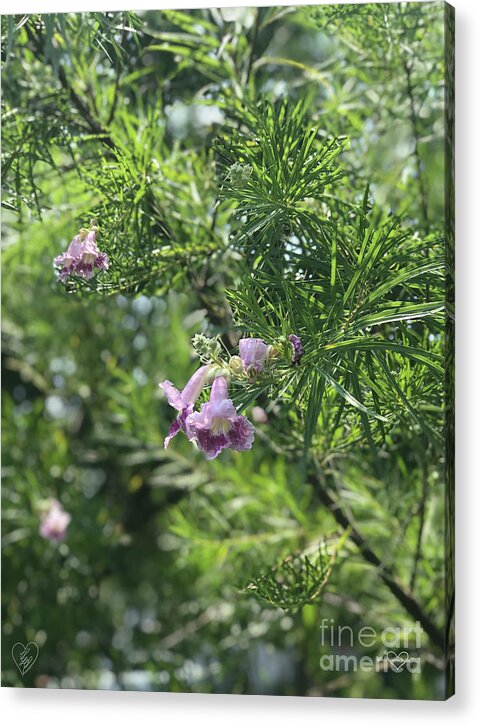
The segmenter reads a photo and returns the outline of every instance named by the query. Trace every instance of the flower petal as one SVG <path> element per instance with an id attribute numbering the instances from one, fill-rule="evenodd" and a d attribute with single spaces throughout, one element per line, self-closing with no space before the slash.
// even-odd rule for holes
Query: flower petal
<path id="1" fill-rule="evenodd" d="M 179 415 L 173 422 L 169 429 L 168 434 L 164 441 L 164 448 L 166 449 L 171 441 L 182 429 L 182 424 Z"/>
<path id="2" fill-rule="evenodd" d="M 239 354 L 243 363 L 244 369 L 252 369 L 257 372 L 261 372 L 263 368 L 268 355 L 268 346 L 262 339 L 256 338 L 244 338 L 239 341 Z"/>
<path id="3" fill-rule="evenodd" d="M 179 411 L 181 411 L 183 407 L 182 399 L 182 395 L 180 391 L 175 387 L 171 381 L 167 380 L 159 384 L 166 396 L 168 403 L 174 408 Z"/>
<path id="4" fill-rule="evenodd" d="M 229 440 L 226 434 L 220 434 L 214 435 L 207 429 L 198 429 L 194 440 L 197 444 L 200 450 L 205 454 L 207 459 L 211 460 L 217 457 L 223 450 L 229 446 Z"/>
<path id="5" fill-rule="evenodd" d="M 193 409 L 193 404 L 189 404 L 182 409 L 177 417 L 172 424 L 170 428 L 167 436 L 164 441 L 164 448 L 167 448 L 172 438 L 174 438 L 181 430 L 185 431 L 187 417 L 192 413 Z"/>
<path id="6" fill-rule="evenodd" d="M 228 434 L 229 440 L 229 446 L 234 450 L 239 451 L 243 451 L 251 449 L 254 441 L 255 428 L 248 420 L 245 416 L 238 416 L 231 429 Z"/>
<path id="7" fill-rule="evenodd" d="M 183 403 L 185 405 L 189 403 L 195 403 L 199 396 L 206 382 L 211 366 L 209 365 L 204 365 L 197 369 L 186 384 L 181 394 Z"/>

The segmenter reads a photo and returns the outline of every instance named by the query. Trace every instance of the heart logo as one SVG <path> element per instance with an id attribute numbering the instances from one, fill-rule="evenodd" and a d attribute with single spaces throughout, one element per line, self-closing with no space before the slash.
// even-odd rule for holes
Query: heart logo
<path id="1" fill-rule="evenodd" d="M 16 642 L 12 649 L 12 657 L 21 675 L 25 675 L 31 668 L 37 660 L 39 653 L 38 645 L 32 641 L 24 645 L 20 642 Z"/>
<path id="2" fill-rule="evenodd" d="M 397 654 L 396 652 L 392 651 L 386 652 L 386 657 L 391 667 L 394 672 L 401 672 L 405 666 L 408 662 L 410 657 L 406 651 L 403 651 Z"/>

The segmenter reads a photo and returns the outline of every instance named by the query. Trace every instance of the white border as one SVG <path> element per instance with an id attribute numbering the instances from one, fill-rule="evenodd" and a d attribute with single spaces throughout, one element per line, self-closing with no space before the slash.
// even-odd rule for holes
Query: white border
<path id="1" fill-rule="evenodd" d="M 0 698 L 4 723 L 36 726 L 66 724 L 85 724 L 85 720 L 95 716 L 95 724 L 105 720 L 112 726 L 132 725 L 132 720 L 143 723 L 169 724 L 172 720 L 210 726 L 273 722 L 277 726 L 303 720 L 306 724 L 371 726 L 372 721 L 390 726 L 413 724 L 440 726 L 445 723 L 472 723 L 480 702 L 478 651 L 480 589 L 479 566 L 480 468 L 478 457 L 480 446 L 480 401 L 479 358 L 475 354 L 480 336 L 479 314 L 480 234 L 479 210 L 480 128 L 478 79 L 480 72 L 480 3 L 476 0 L 455 0 L 456 13 L 457 119 L 456 135 L 457 233 L 457 584 L 457 695 L 447 703 L 411 701 L 378 701 L 352 699 L 233 696 L 215 696 L 88 691 L 1 689 Z M 89 10 L 158 9 L 165 7 L 191 7 L 296 4 L 283 0 L 252 3 L 231 0 L 189 0 L 129 0 L 62 0 L 2 0 L 1 13 L 49 12 Z"/>
<path id="2" fill-rule="evenodd" d="M 39 12 L 43 13 L 56 12 L 139 10 L 152 10 L 166 8 L 192 9 L 197 8 L 222 7 L 260 6 L 318 5 L 325 4 L 365 4 L 366 0 L 261 0 L 257 2 L 253 0 L 118 0 L 63 0 L 63 2 L 56 0 L 2 0 L 0 14 L 13 13 L 17 14 Z M 476 0 L 459 0 L 449 3 L 455 6 L 465 5 L 467 1 L 473 5 Z M 426 2 L 432 0 L 411 0 L 415 2 Z M 382 2 L 395 2 L 398 0 L 382 0 Z"/>

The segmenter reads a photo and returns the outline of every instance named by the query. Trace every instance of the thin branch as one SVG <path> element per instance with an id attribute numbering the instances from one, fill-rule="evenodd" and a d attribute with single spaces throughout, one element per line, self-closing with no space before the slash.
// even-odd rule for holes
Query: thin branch
<path id="1" fill-rule="evenodd" d="M 428 486 L 428 473 L 425 466 L 424 468 L 422 482 L 422 494 L 418 512 L 420 519 L 413 567 L 410 580 L 410 590 L 413 591 L 415 584 L 421 552 L 426 510 L 426 504 L 428 496 L 429 487 Z"/>
<path id="2" fill-rule="evenodd" d="M 418 181 L 419 187 L 422 213 L 424 220 L 425 230 L 428 234 L 430 227 L 428 205 L 428 197 L 424 182 L 422 170 L 422 162 L 419 150 L 419 143 L 420 135 L 417 120 L 417 114 L 415 109 L 414 92 L 411 75 L 411 65 L 408 61 L 404 61 L 404 67 L 406 75 L 407 87 L 407 94 L 409 101 L 410 115 L 410 119 L 412 127 L 414 143 L 414 155 Z"/>
<path id="3" fill-rule="evenodd" d="M 445 644 L 444 632 L 438 628 L 411 593 L 401 584 L 397 580 L 390 570 L 384 567 L 380 559 L 369 546 L 365 538 L 355 527 L 344 512 L 339 508 L 339 504 L 332 497 L 322 482 L 319 477 L 311 477 L 309 480 L 323 504 L 329 509 L 337 522 L 344 529 L 349 529 L 349 538 L 358 548 L 363 558 L 377 569 L 378 575 L 390 591 L 403 607 L 414 619 L 419 621 L 433 643 L 443 651 Z"/>
<path id="4" fill-rule="evenodd" d="M 250 78 L 254 60 L 256 52 L 256 44 L 257 42 L 260 23 L 260 8 L 256 8 L 256 16 L 253 31 L 252 41 L 250 51 L 248 63 L 246 72 L 245 85 L 248 85 Z"/>
<path id="5" fill-rule="evenodd" d="M 120 58 L 117 57 L 115 80 L 114 93 L 113 101 L 109 115 L 107 120 L 106 125 L 109 126 L 113 120 L 116 110 L 118 102 L 118 94 L 121 71 L 121 65 Z M 125 23 L 125 18 L 122 24 L 124 25 L 119 45 L 123 51 L 123 44 L 125 37 L 126 32 Z"/>
<path id="6" fill-rule="evenodd" d="M 105 128 L 93 117 L 88 107 L 78 95 L 70 84 L 66 76 L 64 69 L 60 66 L 58 70 L 58 77 L 63 88 L 67 91 L 72 102 L 88 125 L 92 132 L 94 134 L 99 136 L 104 144 L 112 150 L 116 150 L 116 145 Z"/>
<path id="7" fill-rule="evenodd" d="M 87 105 L 76 92 L 68 80 L 67 76 L 63 67 L 59 65 L 58 70 L 58 78 L 64 90 L 67 92 L 72 103 L 79 112 L 92 134 L 99 136 L 104 144 L 113 151 L 117 148 L 115 143 L 105 128 L 95 119 Z M 34 52 L 37 59 L 42 63 L 46 63 L 42 36 L 28 24 L 25 26 L 28 35 L 34 47 Z"/>
<path id="8" fill-rule="evenodd" d="M 428 198 L 427 191 L 425 187 L 422 169 L 422 163 L 419 148 L 419 141 L 420 135 L 417 120 L 417 114 L 415 109 L 414 92 L 411 75 L 411 62 L 405 59 L 404 64 L 407 82 L 407 95 L 409 100 L 410 112 L 410 117 L 412 128 L 414 143 L 414 154 L 420 195 L 422 214 L 423 214 L 425 231 L 428 235 L 430 227 L 428 207 Z M 430 283 L 426 281 L 425 296 L 427 303 L 430 299 Z"/>

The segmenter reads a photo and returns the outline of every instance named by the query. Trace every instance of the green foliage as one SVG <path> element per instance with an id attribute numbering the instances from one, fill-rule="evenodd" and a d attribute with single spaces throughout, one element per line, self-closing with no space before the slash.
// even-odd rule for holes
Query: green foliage
<path id="1" fill-rule="evenodd" d="M 245 269 L 239 288 L 228 292 L 235 319 L 245 331 L 250 331 L 270 342 L 293 331 L 302 337 L 305 353 L 300 368 L 285 367 L 269 390 L 271 398 L 281 396 L 303 405 L 305 445 L 310 446 L 322 408 L 323 399 L 332 388 L 340 399 L 336 407 L 330 395 L 326 413 L 339 428 L 338 435 L 345 445 L 345 419 L 337 409 L 346 403 L 358 411 L 365 438 L 376 444 L 384 442 L 387 430 L 403 415 L 417 424 L 416 410 L 426 398 L 436 397 L 436 416 L 419 424 L 437 444 L 441 442 L 441 403 L 443 372 L 441 351 L 425 341 L 430 331 L 418 323 L 428 316 L 440 332 L 443 307 L 443 247 L 440 235 L 433 235 L 421 242 L 413 229 L 402 229 L 399 219 L 383 218 L 369 206 L 367 189 L 361 205 L 348 204 L 332 205 L 328 193 L 341 179 L 335 160 L 342 148 L 335 140 L 326 144 L 315 141 L 319 131 L 307 127 L 308 106 L 303 102 L 291 109 L 283 102 L 276 113 L 271 106 L 261 106 L 248 125 L 249 134 L 234 132 L 233 141 L 222 139 L 221 154 L 233 166 L 246 165 L 253 171 L 242 184 L 227 182 L 221 193 L 234 201 L 239 233 L 234 232 L 234 243 L 242 247 L 254 270 Z M 419 383 L 416 396 L 411 392 L 413 378 Z M 328 426 L 332 440 L 338 433 L 330 422 Z M 399 369 L 401 375 L 392 379 L 391 372 Z"/>
<path id="2" fill-rule="evenodd" d="M 321 200 L 326 187 L 331 187 L 343 174 L 334 163 L 344 147 L 336 138 L 326 144 L 319 143 L 319 129 L 307 126 L 309 105 L 305 100 L 291 107 L 285 102 L 280 102 L 276 107 L 267 102 L 262 103 L 241 119 L 250 133 L 232 131 L 228 137 L 217 143 L 217 152 L 226 169 L 225 180 L 221 192 L 221 197 L 235 199 L 237 217 L 242 221 L 237 241 L 247 248 L 250 259 L 255 259 L 261 252 L 275 256 L 282 252 L 276 249 L 281 243 L 281 237 L 299 233 L 309 224 L 314 225 L 318 236 L 326 233 L 326 228 L 331 227 L 328 220 L 315 217 L 310 210 L 312 200 Z M 229 179 L 229 168 L 238 168 L 239 164 L 251 172 L 241 183 Z"/>
<path id="3" fill-rule="evenodd" d="M 417 616 L 404 603 L 412 598 L 433 631 L 444 626 L 444 453 L 445 296 L 443 11 L 438 3 L 41 15 L 2 18 L 2 127 L 4 515 L 4 684 L 233 692 L 437 698 L 439 642 L 423 636 L 421 677 L 347 673 L 343 680 L 319 668 L 319 627 L 324 617 L 350 627 L 412 625 Z M 239 411 L 251 417 L 253 404 L 264 408 L 268 422 L 257 424 L 255 446 L 247 453 L 226 452 L 210 463 L 180 435 L 165 451 L 161 444 L 174 416 L 157 386 L 165 378 L 182 387 L 199 362 L 236 353 L 239 336 L 262 337 L 278 354 L 261 374 L 232 380 L 231 395 Z M 99 248 L 110 256 L 110 268 L 87 281 L 77 277 L 57 283 L 51 261 L 90 220 L 97 222 Z M 66 540 L 58 548 L 38 537 L 38 502 L 54 495 L 73 516 Z M 11 640 L 40 642 L 39 668 L 21 681 L 10 660 Z M 291 333 L 300 336 L 305 353 L 297 366 L 292 363 Z M 397 583 L 404 598 L 386 584 L 385 573 Z"/>
<path id="4" fill-rule="evenodd" d="M 268 572 L 261 575 L 248 585 L 248 590 L 253 591 L 258 598 L 274 606 L 279 607 L 287 611 L 295 611 L 315 600 L 327 582 L 330 574 L 333 557 L 329 557 L 324 547 L 320 546 L 316 552 L 290 556 Z"/>

